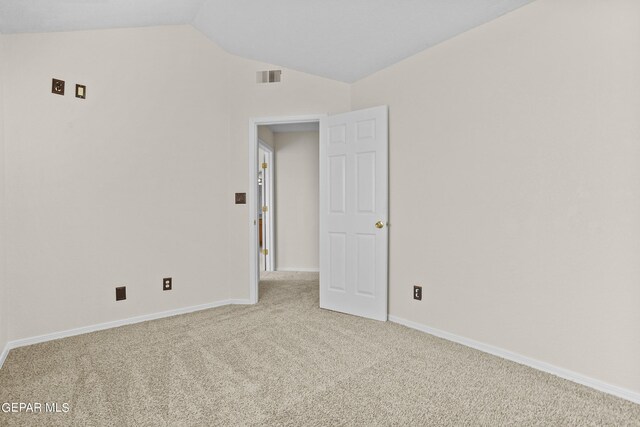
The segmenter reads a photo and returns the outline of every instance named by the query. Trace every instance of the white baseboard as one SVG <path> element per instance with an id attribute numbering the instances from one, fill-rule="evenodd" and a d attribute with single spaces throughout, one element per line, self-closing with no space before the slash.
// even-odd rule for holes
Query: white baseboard
<path id="1" fill-rule="evenodd" d="M 591 378 L 573 371 L 562 368 L 525 356 L 497 347 L 460 336 L 395 316 L 389 315 L 389 321 L 400 324 L 413 329 L 451 341 L 524 365 L 597 390 L 609 394 L 640 404 L 640 393 Z"/>
<path id="2" fill-rule="evenodd" d="M 0 356 L 0 368 L 2 367 L 7 356 L 10 350 L 16 348 L 59 339 L 122 326 L 132 324 L 189 313 L 227 305 L 238 304 L 251 304 L 248 299 L 229 299 L 210 303 L 176 309 L 113 321 L 82 327 L 27 338 L 11 341 L 7 343 L 4 350 Z"/>
<path id="3" fill-rule="evenodd" d="M 319 268 L 305 268 L 285 267 L 278 267 L 275 271 L 282 272 L 319 272 Z"/>
<path id="4" fill-rule="evenodd" d="M 230 299 L 226 301 L 228 301 L 228 304 L 237 305 L 250 305 L 255 304 L 248 299 Z"/>
<path id="5" fill-rule="evenodd" d="M 606 393 L 640 404 L 640 393 L 617 386 L 559 367 L 497 347 L 460 336 L 395 316 L 390 315 L 389 320 L 413 329 L 470 347 L 514 362 L 525 365 Z M 0 368 L 2 367 L 10 350 L 15 348 L 97 331 L 163 318 L 189 313 L 232 304 L 252 304 L 249 299 L 229 299 L 211 303 L 144 315 L 72 329 L 8 342 L 0 355 Z"/>
<path id="6" fill-rule="evenodd" d="M 0 367 L 1 369 L 7 357 L 10 350 L 9 343 L 7 343 L 4 347 L 1 354 L 0 355 Z"/>

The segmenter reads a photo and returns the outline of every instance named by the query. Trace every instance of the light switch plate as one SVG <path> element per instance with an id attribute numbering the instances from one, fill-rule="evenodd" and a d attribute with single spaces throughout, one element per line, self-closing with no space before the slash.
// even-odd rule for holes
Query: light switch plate
<path id="1" fill-rule="evenodd" d="M 87 86 L 83 85 L 76 84 L 76 91 L 75 95 L 77 97 L 75 98 L 86 99 L 86 87 Z"/>

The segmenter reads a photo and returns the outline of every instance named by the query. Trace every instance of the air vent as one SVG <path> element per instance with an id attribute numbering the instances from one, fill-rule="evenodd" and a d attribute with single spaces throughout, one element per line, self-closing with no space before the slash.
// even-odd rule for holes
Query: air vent
<path id="1" fill-rule="evenodd" d="M 261 71 L 257 72 L 257 83 L 277 83 L 281 81 L 282 70 L 270 70 L 266 71 Z"/>

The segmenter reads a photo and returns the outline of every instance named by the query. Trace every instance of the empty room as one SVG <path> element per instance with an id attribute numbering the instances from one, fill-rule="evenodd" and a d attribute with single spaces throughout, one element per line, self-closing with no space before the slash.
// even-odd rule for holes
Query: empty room
<path id="1" fill-rule="evenodd" d="M 353 426 L 640 426 L 640 2 L 633 0 L 280 0 L 272 3 L 256 0 L 0 0 L 0 425 L 5 426 Z"/>

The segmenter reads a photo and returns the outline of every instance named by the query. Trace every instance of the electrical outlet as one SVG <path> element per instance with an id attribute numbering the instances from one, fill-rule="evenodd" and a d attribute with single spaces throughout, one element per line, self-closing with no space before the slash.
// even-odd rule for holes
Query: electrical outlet
<path id="1" fill-rule="evenodd" d="M 63 80 L 55 79 L 56 78 L 52 79 L 52 93 L 64 96 L 65 90 L 65 83 Z"/>
<path id="2" fill-rule="evenodd" d="M 172 290 L 172 278 L 164 278 L 163 281 L 163 290 L 165 291 Z"/>
<path id="3" fill-rule="evenodd" d="M 126 287 L 124 286 L 120 286 L 122 287 L 116 287 L 116 301 L 126 300 Z"/>
<path id="4" fill-rule="evenodd" d="M 422 298 L 422 286 L 414 286 L 413 289 L 413 298 L 416 300 L 421 300 Z"/>

